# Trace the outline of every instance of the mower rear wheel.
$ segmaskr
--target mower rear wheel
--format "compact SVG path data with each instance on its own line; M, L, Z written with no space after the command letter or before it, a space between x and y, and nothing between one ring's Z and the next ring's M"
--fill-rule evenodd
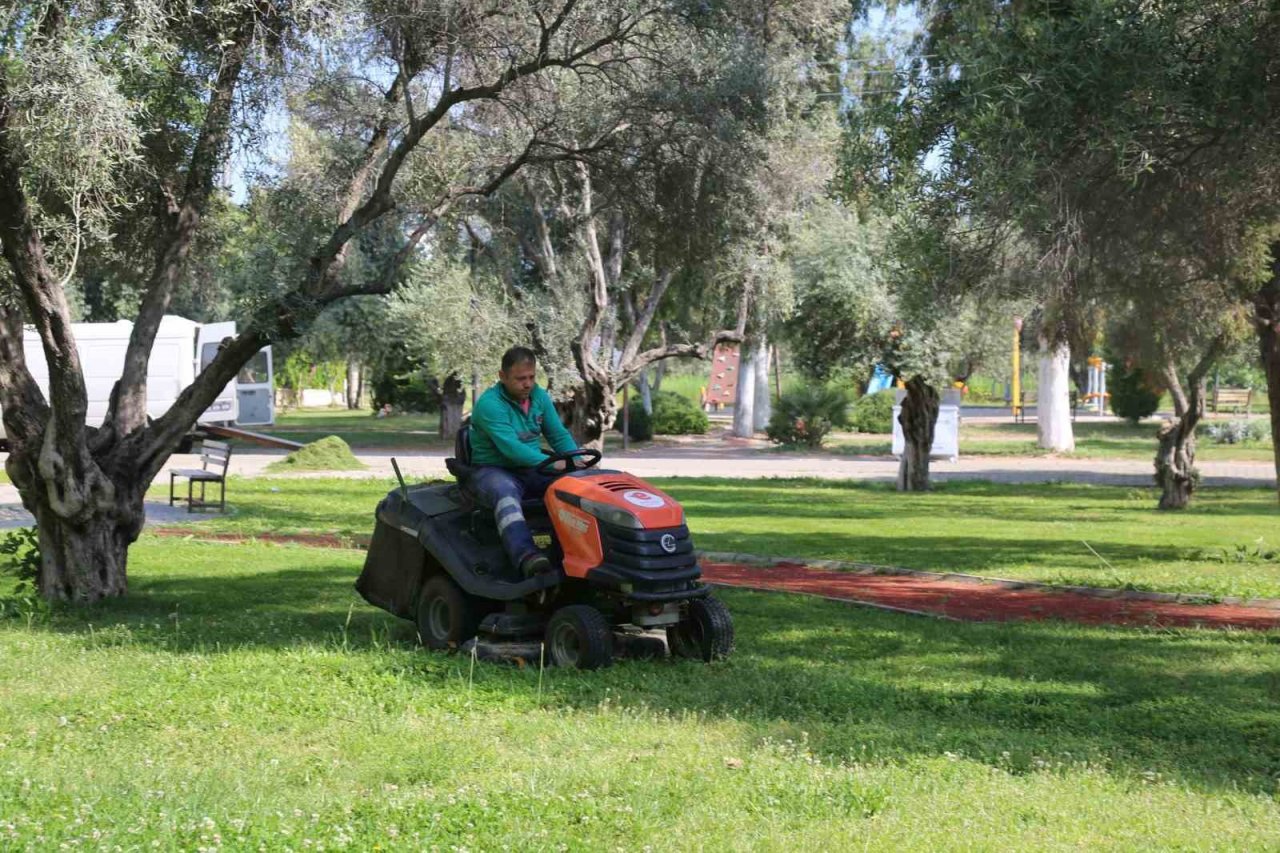
M675 625L668 627L667 632L668 642L673 655L691 659L699 659L707 662L728 657L734 649L735 644L733 620L728 608L716 598L708 597L688 601L687 616Z
M417 610L417 624L421 642L430 649L441 649L456 648L475 635L479 627L480 615L474 601L450 578L443 574L436 574L427 580L420 594Z
M546 630L547 655L554 665L584 669L594 669L610 666L613 658L613 634L611 626L600 611L588 605L571 605L560 608L552 615Z

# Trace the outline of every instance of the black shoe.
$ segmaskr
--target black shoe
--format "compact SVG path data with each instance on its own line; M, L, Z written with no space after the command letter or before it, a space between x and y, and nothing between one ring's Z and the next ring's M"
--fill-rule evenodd
M539 553L528 556L521 561L520 568L525 577L528 578L552 572L554 569L550 560L542 554Z

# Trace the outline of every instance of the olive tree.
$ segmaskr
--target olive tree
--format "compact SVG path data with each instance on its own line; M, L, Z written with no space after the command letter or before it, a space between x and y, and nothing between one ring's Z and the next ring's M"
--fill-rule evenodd
M89 601L125 593L128 548L141 532L145 490L183 436L220 390L265 343L299 335L325 306L353 295L386 292L397 280L396 267L458 201L494 190L532 160L569 154L560 138L547 145L558 118L544 95L567 82L599 92L602 102L617 103L633 69L656 60L680 4L618 0L518 0L504 4L391 0L278 3L261 0L208 0L188 4L31 1L0 10L0 244L9 272L9 298L0 301L0 403L11 449L5 468L39 527L42 562L38 589L47 598ZM347 141L332 167L325 223L253 304L241 330L165 413L150 420L146 405L147 363L158 328L185 270L239 122L261 123L263 116L240 112L255 87L286 92L294 105L315 79L322 95L336 89L327 72L365 109L324 131ZM84 247L113 239L111 223L138 216L150 223L147 264L123 368L102 424L88 423L85 382L68 308L67 287ZM358 279L344 274L354 243L393 215L406 223L403 245L385 268ZM50 370L47 396L28 370L22 344L24 322L36 329ZM435 167L452 144L470 146L477 156L449 169Z

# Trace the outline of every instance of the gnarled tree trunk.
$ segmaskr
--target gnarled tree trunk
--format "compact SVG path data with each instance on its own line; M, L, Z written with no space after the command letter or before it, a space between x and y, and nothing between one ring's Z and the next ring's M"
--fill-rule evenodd
M1225 348L1227 339L1224 334L1213 341L1200 361L1188 375L1187 391L1180 380L1176 366L1171 362L1165 367L1164 374L1175 408L1175 417L1163 425L1158 432L1158 450L1154 460L1156 485L1162 490L1158 508L1164 510L1183 509L1187 507L1198 484L1199 474L1194 465L1196 452L1196 428L1205 415L1205 377L1213 364Z
M1060 452L1070 452L1074 450L1074 440L1070 408L1070 357L1069 346L1065 341L1054 344L1044 337L1040 338L1041 353L1039 363L1037 402L1037 422L1038 446L1044 449Z
M461 426L466 395L465 388L460 377L456 373L448 375L441 386L440 434L443 439L452 440Z
M925 491L930 488L929 473L930 452L933 443L940 401L937 391L927 384L922 376L916 375L906 383L907 395L902 399L899 420L903 430L904 448L900 463L896 486L899 491Z
M1155 481L1161 492L1158 508L1164 510L1187 508L1198 482L1198 472L1195 468L1196 441L1195 432L1200 417L1191 415L1186 415L1167 422L1158 431L1159 448L1155 458Z
M582 385L575 391L572 401L571 432L580 447L603 450L603 432L612 426L617 409L616 390L608 376L598 374L593 377L585 377Z

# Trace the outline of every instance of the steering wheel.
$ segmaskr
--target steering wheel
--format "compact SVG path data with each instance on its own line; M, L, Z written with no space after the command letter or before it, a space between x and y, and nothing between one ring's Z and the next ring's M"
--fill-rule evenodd
M599 463L602 458L602 453L598 450L587 448L579 448L571 451L554 453L550 455L535 467L535 472L544 476L552 476L563 473L569 473L568 471L560 472L552 470L551 466L558 462L571 460L580 457L586 457L587 461L577 468L583 469L592 467Z

